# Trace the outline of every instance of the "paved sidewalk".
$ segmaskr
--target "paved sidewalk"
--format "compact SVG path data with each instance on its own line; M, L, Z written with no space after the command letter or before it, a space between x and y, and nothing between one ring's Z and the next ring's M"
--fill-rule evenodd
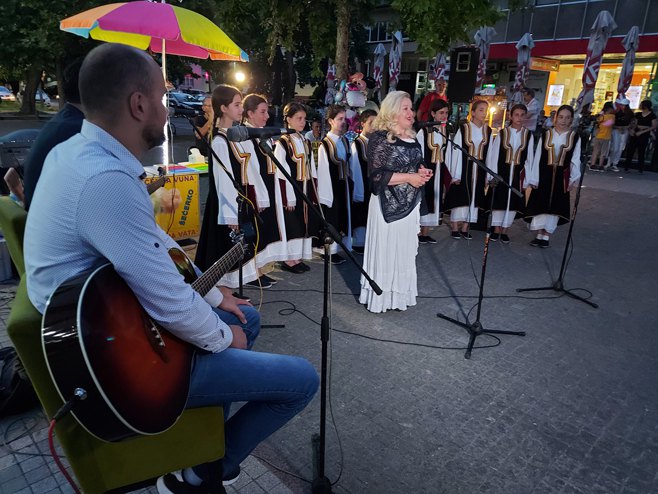
M438 310L463 320L476 301L483 235L476 231L472 241L450 239L447 227L436 230L437 245L420 245L417 260L420 296L416 308L377 315L368 313L350 293L358 291L358 275L348 262L332 270L333 306L331 362L331 410L336 429L329 423L326 471L332 482L343 472L333 492L342 493L644 493L658 493L658 332L658 283L658 228L658 174L617 173L587 173L574 234L574 247L564 284L600 305L598 311L578 301L550 292L517 295L516 288L549 285L558 274L568 227L560 227L549 249L532 248L526 243L533 237L519 221L511 230L512 244L492 243L481 319L487 328L528 331L525 337L501 336L498 346L475 349L470 360L463 359L463 350L445 350L431 347L463 347L468 339L464 330L434 316ZM315 260L309 274L272 273L282 281L264 293L263 322L286 325L285 329L263 329L255 350L302 355L320 366L319 327L298 313L278 314L292 303L316 322L321 318L322 264ZM255 451L257 456L306 479L313 478L311 436L319 430L319 396L305 411ZM71 492L48 458L21 455L0 447L0 493L42 493ZM274 469L259 459L249 458L244 477L230 492L249 493L274 492L310 493L309 484ZM44 451L45 421L38 412L31 412L12 427L10 438L31 427L29 435L9 444L15 450ZM13 288L5 286L0 293L1 315L6 316ZM497 344L496 339L484 335L477 340L478 347ZM0 435L17 419L0 420ZM2 329L0 345L9 344ZM249 292L258 302L258 291Z

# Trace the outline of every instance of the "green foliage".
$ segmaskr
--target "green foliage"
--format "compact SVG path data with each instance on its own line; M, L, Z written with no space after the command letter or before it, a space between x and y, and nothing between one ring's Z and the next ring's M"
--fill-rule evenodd
M488 0L413 0L392 0L391 5L399 13L405 33L418 42L418 52L431 57L440 51L447 51L454 42L471 42L470 35L472 30L482 26L493 26L501 17L501 13L494 3Z

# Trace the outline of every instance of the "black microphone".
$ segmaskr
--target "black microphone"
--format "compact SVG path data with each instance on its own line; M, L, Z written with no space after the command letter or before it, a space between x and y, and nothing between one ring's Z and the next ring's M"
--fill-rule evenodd
M446 122L431 121L427 121L427 122L418 123L417 126L420 130L420 128L433 127L438 127L445 126Z
M293 129L270 127L257 128L242 126L235 126L227 129L226 133L228 141L237 142L246 141L255 138L267 138L280 135L297 133L297 131Z

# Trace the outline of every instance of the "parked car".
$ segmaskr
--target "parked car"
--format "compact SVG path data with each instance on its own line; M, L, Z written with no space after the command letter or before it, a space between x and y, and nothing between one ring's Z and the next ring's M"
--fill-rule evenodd
M16 101L16 97L15 96L10 90L3 86L0 86L0 100L3 101Z
M174 110L174 116L185 116L189 117L198 115L202 110L202 103L197 100L192 96L188 94L173 91L168 93L168 106Z

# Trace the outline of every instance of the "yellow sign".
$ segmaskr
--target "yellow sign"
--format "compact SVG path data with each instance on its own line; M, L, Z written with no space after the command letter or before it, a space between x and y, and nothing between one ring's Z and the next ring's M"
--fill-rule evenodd
M200 209L199 186L199 173L171 173L166 176L166 182L163 188L153 194L158 198L157 202L160 211L155 214L157 224L175 240L190 238L200 234ZM158 177L151 176L144 179L146 184L156 181ZM176 208L171 211L173 205Z
M561 61L547 58L535 57L531 57L529 66L531 70L543 71L550 72L554 72L559 70L560 62Z

